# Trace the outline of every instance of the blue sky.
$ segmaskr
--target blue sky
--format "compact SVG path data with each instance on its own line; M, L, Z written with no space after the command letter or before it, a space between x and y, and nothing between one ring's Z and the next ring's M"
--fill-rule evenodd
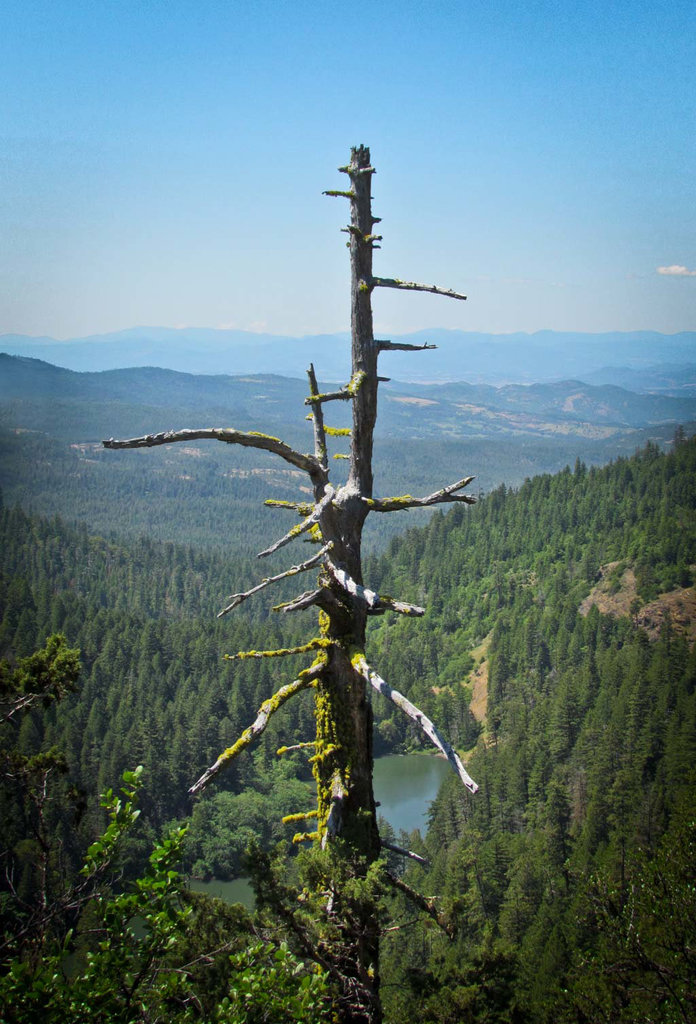
M345 183L336 170L355 143L369 144L377 171L373 191L384 239L375 272L455 288L470 295L466 304L429 296L380 291L374 297L377 330L399 334L431 325L492 332L554 330L696 330L696 8L692 2L405 2L324 3L83 0L5 0L0 15L0 331L73 337L140 325L232 327L296 335L346 330L349 324L347 251L339 227L345 223L346 203L320 194Z

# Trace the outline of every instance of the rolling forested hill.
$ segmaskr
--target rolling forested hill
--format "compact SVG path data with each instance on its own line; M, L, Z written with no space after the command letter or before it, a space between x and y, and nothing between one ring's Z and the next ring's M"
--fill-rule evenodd
M393 1019L530 1021L691 1020L694 1002L696 680L694 574L696 558L696 444L682 441L665 457L651 445L633 457L598 470L579 465L558 475L537 477L511 493L502 487L473 510L436 516L426 529L393 541L385 558L372 566L379 588L427 603L428 615L416 623L382 623L373 631L373 657L381 672L455 732L461 745L474 747L468 768L482 789L470 799L453 780L439 793L423 851L431 858L431 868L408 871L417 890L438 894L460 935L456 948L418 927L396 935L384 960ZM396 717L380 722L382 734L406 744L412 740Z
M428 525L392 540L386 554L368 558L365 576L370 586L428 607L422 621L378 619L370 635L370 659L383 676L424 708L464 753L481 791L471 799L453 777L432 807L429 835L408 840L430 859L430 868L409 867L406 880L434 898L457 939L453 942L419 922L407 904L394 912L407 926L389 933L382 963L389 1020L439 1021L673 1020L693 996L693 802L696 749L696 663L693 651L693 586L696 561L696 442L678 433L668 455L652 444L601 469L583 465L528 480L516 491L502 485L473 507L435 515ZM135 763L145 763L147 832L187 813L186 787L249 722L259 704L302 662L223 663L221 653L301 642L314 632L309 613L286 620L268 614L263 596L224 621L213 618L226 595L261 575L245 560L153 540L120 541L7 505L0 512L0 656L25 656L56 629L82 650L83 674L78 694L27 717L11 739L25 753L56 744L65 750L73 783L85 793L87 811L76 834L65 814L56 818L67 855L99 829L94 795ZM199 873L236 874L244 843L256 833L269 845L293 830L280 824L281 813L307 799L308 764L300 752L279 763L274 749L290 737L310 737L313 726L309 704L297 701L274 719L255 752L242 757L195 811L186 862ZM376 750L408 750L421 745L404 720L377 704ZM22 825L4 804L5 840L21 857ZM662 930L651 905L660 899L672 921ZM639 919L645 944L636 947L629 925Z
M264 498L297 498L298 473L262 452L203 442L147 451L103 451L101 438L133 436L175 427L217 425L274 433L301 451L311 445L311 428L305 421L305 382L264 373L242 376L187 374L152 367L81 374L32 359L0 355L0 481L7 503L19 502L26 509L87 523L90 529L104 534L158 539L216 547L234 555L253 556L277 527L277 519L262 506ZM480 493L490 491L502 482L515 487L534 474L557 471L579 458L589 465L602 464L651 441L668 445L677 424L696 420L696 400L693 395L636 394L616 386L590 386L573 380L545 385L494 387L461 382L442 385L384 384L381 396L375 457L378 493L430 493L446 482L473 473ZM372 548L382 547L392 534L427 520L429 513L421 509L403 517L370 517L365 543ZM345 403L333 403L332 425L347 426ZM332 478L340 479L343 462L332 463Z

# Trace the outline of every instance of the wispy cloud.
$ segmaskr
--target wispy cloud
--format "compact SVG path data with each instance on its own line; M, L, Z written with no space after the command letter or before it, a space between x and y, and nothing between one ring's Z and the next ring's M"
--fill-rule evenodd
M674 264L676 265L664 266L657 267L657 274L668 276L689 277L696 277L696 269L688 269L686 266Z

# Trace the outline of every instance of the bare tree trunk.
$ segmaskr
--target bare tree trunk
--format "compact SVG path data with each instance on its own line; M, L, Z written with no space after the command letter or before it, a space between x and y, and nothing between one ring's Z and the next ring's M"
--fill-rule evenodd
M311 407L314 431L314 454L300 454L274 437L225 429L181 430L122 441L104 441L106 448L147 447L200 437L268 450L308 474L313 488L314 504L286 503L300 515L301 523L260 555L268 555L304 532L323 546L316 556L270 578L245 593L232 595L222 615L274 581L320 566L317 587L278 608L285 612L314 605L319 609L319 635L301 649L319 651L313 663L295 680L264 701L254 722L191 787L191 794L199 793L231 759L265 729L271 715L297 692L311 686L315 691L316 733L311 760L317 786L316 831L297 838L315 839L323 850L347 863L352 878L365 881L364 896L345 898L330 865L321 887L329 894L326 905L327 921L341 939L330 953L323 951L321 963L331 959L341 990L337 1016L342 1023L381 1022L379 991L379 928L374 897L366 880L381 850L372 784L373 760L370 684L407 713L445 755L471 792L477 790L459 758L430 721L413 704L386 683L371 667L365 657L367 617L389 609L409 615L423 615L421 608L378 595L363 584L361 558L362 533L367 514L447 502L474 502L472 498L459 492L474 478L466 477L426 497L373 498L372 456L377 407L379 352L393 350L418 350L434 348L374 339L371 298L376 286L429 292L463 300L465 295L431 286L372 276L373 251L381 237L372 232L378 220L371 212L371 185L374 172L367 147L353 148L349 165L339 169L349 177L349 188L325 193L350 200L350 223L344 230L350 235L352 368L351 381L338 392L320 394L313 366L308 369L309 393L305 403ZM327 439L333 432L324 423L325 405L336 400L352 401L351 458L347 482L335 490L329 482ZM264 652L278 655L292 651Z

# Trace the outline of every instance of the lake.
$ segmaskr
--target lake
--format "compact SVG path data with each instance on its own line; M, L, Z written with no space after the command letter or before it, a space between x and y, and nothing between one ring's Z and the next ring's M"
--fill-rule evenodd
M407 755L388 755L374 760L374 785L375 799L379 802L378 815L386 819L398 835L401 830L409 833L418 827L424 834L427 824L427 814L430 803L436 798L441 783L450 769L448 762L443 758L428 755L411 754ZM238 902L251 910L254 906L254 894L246 878L238 878L230 881L212 879L208 881L191 880L189 884L192 890L221 898L230 903Z

